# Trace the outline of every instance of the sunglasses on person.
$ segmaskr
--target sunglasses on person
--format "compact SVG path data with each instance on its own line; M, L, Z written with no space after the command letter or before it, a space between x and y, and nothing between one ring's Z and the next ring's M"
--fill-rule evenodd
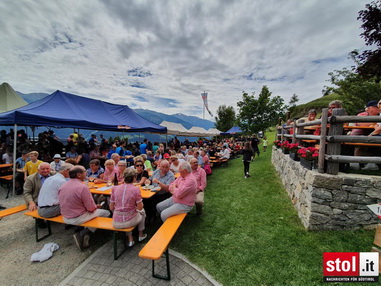
M143 167L143 165L142 164L139 164L135 165L135 167Z

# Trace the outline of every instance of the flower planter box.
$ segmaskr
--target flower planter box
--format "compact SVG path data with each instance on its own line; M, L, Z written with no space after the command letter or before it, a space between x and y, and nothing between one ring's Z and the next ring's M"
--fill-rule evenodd
M282 148L282 152L285 154L290 154L289 150L284 148Z
M290 153L290 158L295 161L300 161L300 159L297 153Z
M311 160L307 160L304 158L300 158L300 164L304 167L310 170L315 169L316 169L316 162L315 160L309 161Z

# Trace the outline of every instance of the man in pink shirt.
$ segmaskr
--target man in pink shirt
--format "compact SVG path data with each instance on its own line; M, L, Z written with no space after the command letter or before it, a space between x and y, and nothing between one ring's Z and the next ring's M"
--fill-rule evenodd
M111 213L107 210L99 209L100 205L96 205L88 187L83 182L86 177L86 171L83 166L77 165L70 169L69 173L70 181L63 184L59 190L59 202L64 221L66 224L79 225L96 217L108 217ZM74 235L75 244L81 249L89 247L89 242L90 236L88 235L96 230L91 228L90 228L86 228Z
M196 179L197 185L197 192L195 202L196 208L196 212L197 216L202 214L202 210L204 203L204 189L205 189L207 185L206 174L205 170L203 168L199 167L198 162L196 158L191 158L190 163L192 169L192 173Z
M179 177L169 185L169 191L173 196L157 204L156 208L160 215L163 222L169 217L179 214L189 212L193 207L195 203L196 194L197 190L197 182L195 177L193 176L191 167L188 162L181 162L179 168L180 177Z

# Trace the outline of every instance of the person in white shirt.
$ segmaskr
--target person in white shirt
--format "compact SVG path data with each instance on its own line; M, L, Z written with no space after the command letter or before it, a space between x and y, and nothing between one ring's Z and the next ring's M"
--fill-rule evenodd
M40 190L38 198L38 214L43 217L49 218L57 216L61 214L58 196L58 191L62 185L66 182L69 177L69 171L74 165L67 163L63 163L59 169L58 173L46 179Z
M227 159L231 158L230 157L230 153L226 146L227 145L223 145L222 150L219 154L222 159L226 158Z
M54 160L50 163L51 169L51 174L53 174L57 173L59 169L62 165L63 163L64 165L64 161L61 160L61 155L59 154L55 154L53 158Z

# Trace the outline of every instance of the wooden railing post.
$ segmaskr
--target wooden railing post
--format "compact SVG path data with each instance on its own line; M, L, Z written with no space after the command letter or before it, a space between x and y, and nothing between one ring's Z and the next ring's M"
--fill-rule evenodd
M327 147L327 155L341 155L341 143L339 142L328 142ZM336 123L335 122L330 124L330 126L328 134L330 136L338 135L342 135L343 133L343 123ZM336 162L332 162L328 161L327 164L327 173L330 174L334 174L336 175L339 171L339 164L341 163ZM332 116L340 116L345 114L345 110L341 108L337 108L339 109L334 109L332 112Z
M294 120L293 123L293 130L292 143L295 144L296 142L296 135L298 131L296 125L296 121L298 120Z
M303 135L305 134L304 127L305 126L303 126L296 128L296 127L294 128L298 130L297 133L299 135ZM300 123L304 123L306 121L303 119L301 119L296 122ZM298 139L297 141L300 146L302 143L302 139Z
M325 172L324 168L325 156L326 145L325 147L326 141L327 124L328 114L328 109L326 108L325 107L322 111L321 121L320 140L319 154L318 161L318 171L319 173L323 173Z

